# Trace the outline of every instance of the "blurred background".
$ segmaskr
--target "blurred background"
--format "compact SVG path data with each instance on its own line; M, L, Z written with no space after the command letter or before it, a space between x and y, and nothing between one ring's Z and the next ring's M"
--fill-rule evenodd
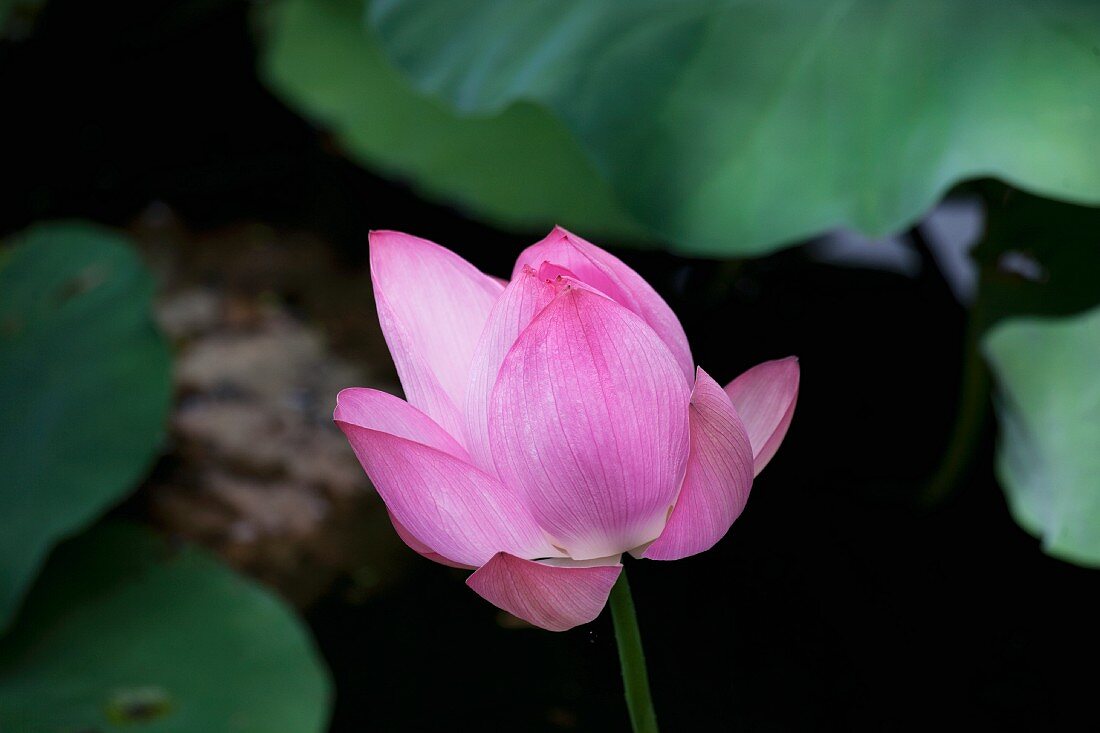
M676 563L628 562L659 716L666 730L924 730L950 722L974 729L1076 731L1096 728L1096 588L1100 546L1100 209L1100 5L1082 0L911 2L451 2L444 0L175 0L158 3L0 0L0 157L8 183L0 212L0 731L224 731L627 730L610 619L558 635L529 628L464 588L464 572L427 562L403 546L331 416L337 390L353 385L400 391L375 315L366 258L369 229L398 229L442 243L493 275L507 276L517 253L559 223L622 257L662 293L683 322L696 360L722 384L760 360L799 355L802 389L791 432L732 531L713 551Z

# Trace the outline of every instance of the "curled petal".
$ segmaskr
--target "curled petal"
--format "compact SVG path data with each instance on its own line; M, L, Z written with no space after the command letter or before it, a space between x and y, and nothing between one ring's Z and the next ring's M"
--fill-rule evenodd
M488 415L489 398L504 359L519 335L531 321L554 297L557 289L546 272L541 275L530 268L524 268L508 285L493 307L475 349L465 403L465 428L466 442L475 464L490 472L495 471L489 442Z
M513 278L527 266L538 268L545 261L568 269L579 280L601 292L638 315L657 333L674 357L689 384L694 380L694 367L687 339L679 320L668 305L642 277L615 256L560 227L556 227L547 237L523 251L517 260L513 273Z
M538 522L572 558L579 560L613 555L651 541L659 535L682 479L688 452L688 406L690 392L673 357L651 328L635 314L594 291L569 285L545 308L519 337L504 361L490 401L489 429L492 452L499 476L521 494Z
M793 357L765 362L751 368L736 378L724 388L741 418L748 433L754 456L754 474L758 475L775 454L789 427L794 411L798 393L800 373L798 359Z
M641 553L643 557L660 560L675 560L708 550L723 537L745 507L753 479L753 458L748 435L728 396L708 374L699 368L690 410L691 447L684 481L674 508L660 537Z
M338 403L336 420L395 521L395 527L419 544L406 541L419 552L429 551L454 564L479 567L500 550L524 557L545 557L558 555L519 498L496 478L476 468L462 457L465 452L425 415L400 399L372 390L354 390L355 402L347 398Z
M482 273L457 255L429 241L396 232L377 231L370 234L371 273L380 323L407 399L460 440L462 435L461 413L475 346L493 305L504 288L500 282Z
M550 631L564 631L595 619L606 604L609 594L621 571L618 557L607 559L605 564L559 562L554 564L525 560L501 551L467 579L467 585L484 598L500 608L534 625Z

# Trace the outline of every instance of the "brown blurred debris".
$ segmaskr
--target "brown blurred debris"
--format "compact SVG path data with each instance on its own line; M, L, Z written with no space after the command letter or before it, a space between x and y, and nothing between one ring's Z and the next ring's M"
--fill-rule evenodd
M337 392L347 386L372 386L395 392L388 355L382 344L362 271L343 272L332 264L328 246L299 236L282 238L266 227L247 227L195 241L179 230L171 217L158 210L137 225L151 261L166 283L156 316L176 347L175 377L178 401L171 422L172 449L145 493L151 515L166 530L213 549L238 568L270 584L297 605L308 605L343 577L360 596L371 592L355 579L367 577L374 587L395 576L409 556L390 527L383 507L331 417ZM337 355L327 336L331 332L350 334L358 331L364 344ZM339 292L348 292L347 312L337 308ZM307 322L303 314L322 317Z

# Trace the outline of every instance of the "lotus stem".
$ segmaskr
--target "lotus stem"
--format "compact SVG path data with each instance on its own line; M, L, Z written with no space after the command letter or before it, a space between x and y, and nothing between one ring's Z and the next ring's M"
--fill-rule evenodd
M610 606L614 625L628 711L634 733L657 733L658 728L652 700L638 622L626 573L624 567L610 594Z

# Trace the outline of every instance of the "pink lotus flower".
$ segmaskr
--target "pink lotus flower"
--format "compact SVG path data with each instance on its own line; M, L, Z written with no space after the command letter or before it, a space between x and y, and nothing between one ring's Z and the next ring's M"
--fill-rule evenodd
M380 322L408 401L373 389L347 388L339 394L334 416L385 503L397 532L412 549L439 563L476 570L466 583L489 602L535 625L557 632L592 620L600 613L620 572L622 554L668 561L705 551L721 539L744 508L753 479L774 455L791 421L800 377L796 358L769 361L747 371L723 389L704 370L695 368L681 324L666 303L638 274L607 252L559 228L520 254L508 284L478 271L457 255L433 243L394 231L370 234L371 269Z

